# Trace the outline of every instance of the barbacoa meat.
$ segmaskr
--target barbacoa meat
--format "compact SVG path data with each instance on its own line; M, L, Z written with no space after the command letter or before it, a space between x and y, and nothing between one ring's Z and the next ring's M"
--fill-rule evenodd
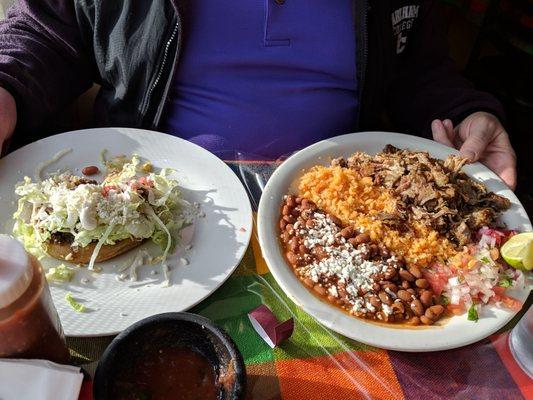
M460 247L472 242L472 235L483 226L492 225L500 213L509 208L510 203L508 199L488 191L484 185L471 179L461 170L467 160L460 157L451 155L443 161L430 157L427 152L416 152L399 149L389 144L381 152L373 156L358 151L347 159L340 158L332 161L332 165L354 169L362 176L371 177L374 184L390 189L399 198L397 213L379 216L391 229L402 230L409 229L410 225L416 221L428 225Z

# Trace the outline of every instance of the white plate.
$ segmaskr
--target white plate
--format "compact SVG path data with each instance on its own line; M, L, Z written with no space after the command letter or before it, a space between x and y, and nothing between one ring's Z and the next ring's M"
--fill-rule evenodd
M297 181L304 170L318 164L328 165L330 158L342 156L346 157L358 150L373 154L380 152L387 143L400 148L428 151L432 156L442 159L456 151L433 141L403 134L380 132L366 132L340 136L320 142L298 152L283 163L273 174L264 190L259 207L258 216L258 233L263 255L273 275L286 294L298 305L326 326L339 333L364 343L387 349L405 351L430 351L454 348L478 341L493 333L506 324L516 313L489 306L483 309L480 320L476 323L467 320L465 316L454 317L442 327L411 329L391 328L363 321L350 316L316 297L307 290L296 277L284 259L278 240L279 208L283 197ZM511 208L503 215L502 220L511 228L521 231L531 230L531 224L525 211L512 191L506 187L496 175L480 163L465 166L464 171L469 175L482 182L491 190L510 199L512 203ZM525 301L529 292L529 288L512 293L518 300Z
M178 179L185 199L191 202L199 202L206 216L197 220L184 236L192 245L192 250L185 250L182 245L169 260L169 265L173 265L170 288L160 287L163 280L162 273L154 276L148 272L152 269L160 270L159 266L141 268L138 282L117 282L115 270L134 257L137 251L133 250L119 257L100 264L103 268L103 273L78 272L72 283L65 285L50 285L53 298L61 319L65 333L72 336L96 336L116 334L138 320L154 314L172 311L183 311L193 306L215 291L232 273L242 258L250 240L252 227L252 213L248 197L237 176L223 162L207 151L187 141L165 134L143 130L120 128L102 128L64 133L35 142L16 151L0 160L0 218L3 233L12 233L12 213L16 211L14 185L26 175L33 177L37 165L52 158L61 149L73 149L71 152L49 167L44 171L54 171L67 168L74 170L90 165L100 165L100 151L108 149L108 155L130 155L135 153L151 161L156 168L169 167L176 170L174 177ZM76 313L66 302L64 298L69 291L89 309L87 313ZM153 254L160 254L152 244L145 244L140 248L146 248ZM44 266L58 264L57 260L46 258L42 260ZM183 257L191 262L184 267L179 260ZM87 284L80 283L82 278L88 278L91 282Z

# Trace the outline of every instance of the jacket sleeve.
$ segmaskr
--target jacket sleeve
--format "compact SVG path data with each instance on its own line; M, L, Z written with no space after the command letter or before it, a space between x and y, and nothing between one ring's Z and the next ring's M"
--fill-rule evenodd
M453 62L448 55L445 33L434 1L424 1L420 9L420 23L410 38L404 53L397 55L398 60L393 77L389 85L387 107L388 113L395 124L401 129L425 136L431 137L431 121L436 118L443 119L450 118L456 125L468 115L476 111L484 111L491 112L503 121L504 113L501 105L496 98L487 93L479 91L473 88L472 84L462 77L457 70Z
M93 78L93 57L88 55L82 44L72 0L20 0L9 9L6 19L0 23L0 85L10 92L16 100L18 117L17 131L26 131L38 127L52 115L62 109L91 86Z

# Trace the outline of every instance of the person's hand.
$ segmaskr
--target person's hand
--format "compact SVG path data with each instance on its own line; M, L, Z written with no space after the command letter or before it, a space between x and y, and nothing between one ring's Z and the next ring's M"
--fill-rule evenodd
M4 146L6 141L12 134L15 128L17 119L17 114L16 105L15 101L13 97L8 91L1 87L0 88L0 154L3 155L4 153Z
M443 144L460 150L460 154L471 162L480 161L501 177L504 182L513 190L516 185L516 156L511 144L507 133L496 116L486 112L474 112L464 119L458 126L454 127L451 120L433 120L431 126L434 140Z

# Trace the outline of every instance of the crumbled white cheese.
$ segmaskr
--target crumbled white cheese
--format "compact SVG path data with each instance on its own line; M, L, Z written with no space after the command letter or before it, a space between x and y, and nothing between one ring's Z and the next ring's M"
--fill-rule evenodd
M322 247L327 257L303 267L304 274L314 282L319 282L321 277L330 278L335 278L339 283L344 285L352 307L351 312L356 313L376 312L376 308L359 296L360 291L365 292L371 291L375 282L373 276L379 273L383 273L391 267L387 262L365 260L365 256L368 251L368 247L364 245L356 248L342 237L337 236L339 229L327 215L316 211L312 216L314 223L312 228L301 227L299 232L303 237L303 245L310 250L317 246ZM333 286L328 290L331 295L338 297L337 287ZM390 290L385 291L396 300L396 295ZM390 263L397 261L393 256L386 261ZM389 306L384 313L388 315L392 312Z

